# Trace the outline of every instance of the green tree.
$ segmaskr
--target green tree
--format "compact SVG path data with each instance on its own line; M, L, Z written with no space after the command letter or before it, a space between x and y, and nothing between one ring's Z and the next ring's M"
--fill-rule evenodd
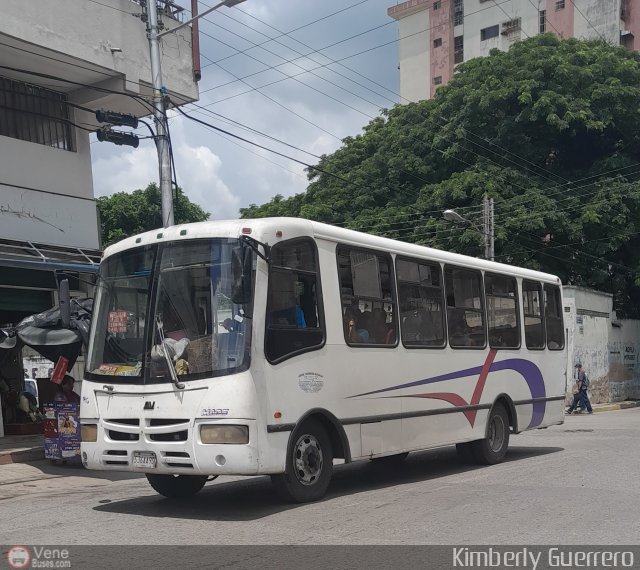
M640 70L640 54L598 42L562 41L548 33L513 45L508 52L492 51L489 57L473 59L459 66L451 83L439 89L432 100L396 106L368 124L360 135L347 138L335 153L325 156L308 173L310 183L305 193L284 200L281 196L262 206L253 205L240 212L245 217L295 215L472 255L481 254L481 235L471 227L452 226L441 218L443 209L455 208L466 217L476 220L484 194L494 198L496 210L496 259L558 274L565 283L583 285L614 293L616 308L622 315L640 317Z
M139 189L130 193L124 192L119 192L112 195L98 198L97 203L100 219L102 242L104 246L109 245L129 236L162 227L161 204L160 192L157 184L151 183L144 190ZM208 219L210 214L206 212L199 206L191 202L181 189L177 188L174 199L175 215L175 224L204 221Z

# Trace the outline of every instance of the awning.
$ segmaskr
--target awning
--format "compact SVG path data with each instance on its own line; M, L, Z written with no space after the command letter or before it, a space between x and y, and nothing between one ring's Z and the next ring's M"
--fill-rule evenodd
M54 271L65 271L81 273L97 273L102 254L100 250L50 245L32 242L14 240L0 239L0 266L35 270Z

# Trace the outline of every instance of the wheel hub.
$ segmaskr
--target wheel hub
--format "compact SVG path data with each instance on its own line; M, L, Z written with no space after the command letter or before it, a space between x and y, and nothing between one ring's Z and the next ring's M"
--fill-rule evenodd
M488 441L490 449L496 453L500 451L504 443L505 435L505 428L502 417L496 414L492 419L490 425Z
M298 481L304 485L312 485L316 483L323 467L323 454L318 440L314 436L306 434L300 437L297 442L294 449L294 470Z

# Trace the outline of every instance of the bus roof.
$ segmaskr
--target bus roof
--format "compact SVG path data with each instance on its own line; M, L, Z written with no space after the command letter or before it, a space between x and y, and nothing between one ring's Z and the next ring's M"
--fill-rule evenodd
M127 238L105 249L104 258L131 248L163 242L217 237L226 238L237 238L244 234L271 245L283 240L298 237L307 236L342 244L385 251L395 254L466 266L472 268L510 274L515 276L560 284L560 278L550 274L437 249L382 237L300 218L274 217L269 218L245 219L210 221L178 225L162 228ZM281 238L276 236L277 231L282 232Z

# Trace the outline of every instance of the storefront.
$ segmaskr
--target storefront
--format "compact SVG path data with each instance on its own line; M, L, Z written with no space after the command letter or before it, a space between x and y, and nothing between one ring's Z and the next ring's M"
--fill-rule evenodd
M47 245L0 239L0 398L0 438L6 433L28 433L39 430L24 409L20 409L21 395L26 392L34 394L39 404L45 403L51 396L53 387L49 383L50 374L54 366L58 349L45 346L47 341L38 341L25 333L23 339L17 330L24 319L57 306L59 302L59 288L64 279L68 282L70 297L76 305L93 296L93 289L101 255L100 251ZM74 372L80 372L83 360L82 355L77 359Z

